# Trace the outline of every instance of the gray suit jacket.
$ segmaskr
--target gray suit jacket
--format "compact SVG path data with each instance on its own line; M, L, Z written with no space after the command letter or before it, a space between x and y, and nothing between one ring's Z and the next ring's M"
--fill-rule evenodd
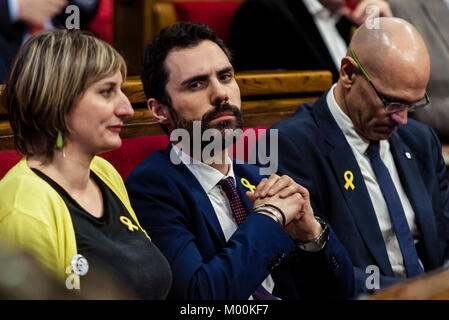
M389 0L390 5L394 15L404 19L415 25L422 35L428 48L431 60L431 76L428 86L428 90L431 100L431 105L413 115L413 117L427 124L433 128L443 142L449 142L449 8L444 0Z

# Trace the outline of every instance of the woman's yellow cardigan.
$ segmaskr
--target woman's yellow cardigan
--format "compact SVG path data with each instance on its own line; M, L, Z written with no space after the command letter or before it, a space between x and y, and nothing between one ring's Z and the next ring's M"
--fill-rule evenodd
M71 264L71 260L77 253L77 248L74 230L70 214L63 200L59 195L49 184L34 173L28 166L25 157L9 171L0 182L0 239L5 242L29 251L58 278L63 281L68 277L66 270ZM93 157L90 168L118 197L122 202L139 227L146 234L139 224L130 203L123 181L118 173L110 163L99 157Z

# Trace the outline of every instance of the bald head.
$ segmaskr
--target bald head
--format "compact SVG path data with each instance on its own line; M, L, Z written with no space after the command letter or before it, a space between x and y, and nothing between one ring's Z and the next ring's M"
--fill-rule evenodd
M366 24L361 25L357 30L354 35L349 46L349 50L353 49L363 66L370 75L381 77L387 77L398 72L404 72L423 75L430 72L430 61L428 52L425 43L417 29L412 25L403 19L391 18L379 18L379 29L369 29Z
M339 80L334 90L336 102L352 121L357 132L364 138L372 141L388 139L399 126L407 124L408 110L407 106L411 106L426 99L425 93L430 74L430 59L425 43L416 28L404 20L396 18L379 18L379 29L369 29L366 24L359 27L353 37L349 46L349 51L354 50L355 54L371 80L371 86L350 52L342 59ZM403 107L388 111L387 106L393 103Z

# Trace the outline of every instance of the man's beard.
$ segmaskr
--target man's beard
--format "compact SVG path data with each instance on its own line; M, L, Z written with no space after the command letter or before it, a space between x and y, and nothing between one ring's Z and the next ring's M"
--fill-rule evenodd
M172 108L170 108L172 117L174 124L174 129L184 129L189 133L190 139L190 150L193 150L193 141L196 137L194 135L194 121L201 121L201 137L204 137L205 130L213 129L217 130L217 135L214 135L213 139L221 139L222 151L236 142L242 131L243 125L243 119L241 111L237 106L226 103L221 105L216 105L214 109L207 112L202 116L201 120L188 120L184 118ZM223 120L212 124L211 123L217 116L224 112L232 112L234 119ZM212 141L204 141L201 138L201 152Z

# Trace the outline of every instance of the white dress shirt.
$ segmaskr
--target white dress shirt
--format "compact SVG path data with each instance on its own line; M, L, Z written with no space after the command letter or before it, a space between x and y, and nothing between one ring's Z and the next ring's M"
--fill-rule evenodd
M318 0L302 0L311 15L332 58L337 70L339 70L342 58L346 56L347 50L348 48L346 43L338 31L336 27L337 22L341 19L341 15L337 13L333 13L322 5Z
M386 246L388 257L394 273L398 277L406 277L406 273L398 241L393 228L387 205L385 201L368 157L365 153L369 145L369 141L367 141L357 133L351 120L342 110L338 105L335 99L334 93L335 83L327 95L327 102L330 111L350 146L359 166L376 214L379 226ZM389 140L380 140L380 157L388 169L398 194L406 216L408 224L416 245L420 237L420 233L417 227L414 211L406 194L401 183L393 157L390 150Z
M229 156L227 154L227 158L230 164L229 170L226 176L216 169L199 161L193 159L179 148L175 145L172 146L176 153L176 154L182 162L192 173L196 178L208 196L210 200L215 212L227 242L229 240L238 227L231 209L227 196L218 184L219 181L228 177L232 177L235 184L235 176L233 170L233 164ZM274 282L270 274L262 283L263 287L271 294L274 287ZM253 299L251 295L248 299Z

